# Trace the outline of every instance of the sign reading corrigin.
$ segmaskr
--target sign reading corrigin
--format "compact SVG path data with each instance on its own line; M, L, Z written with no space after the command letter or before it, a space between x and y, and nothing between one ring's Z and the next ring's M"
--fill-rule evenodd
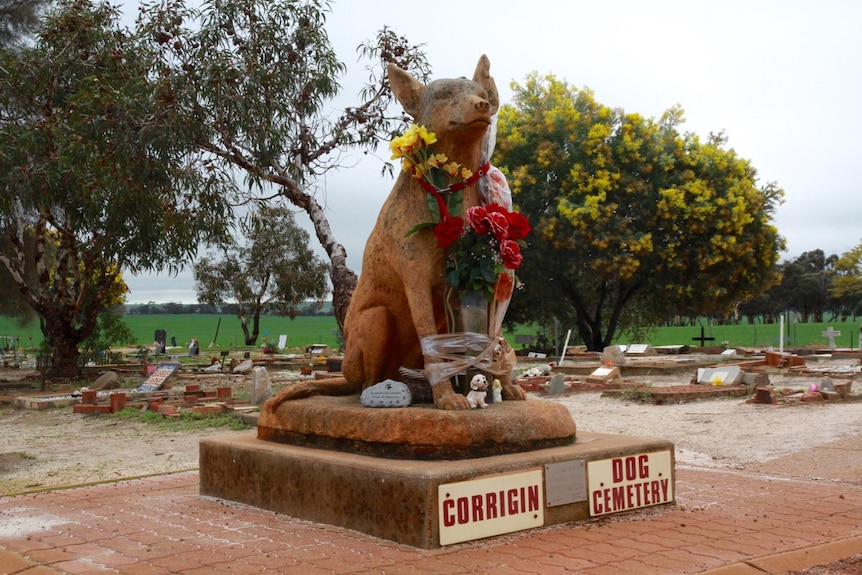
M595 516L626 511L638 508L673 502L672 458L670 450L648 453L622 456L614 458L588 462L587 470L588 480L588 496L591 516Z
M438 485L438 503L440 546L543 526L544 522L544 499L542 485L543 477L541 469L491 476L474 480Z

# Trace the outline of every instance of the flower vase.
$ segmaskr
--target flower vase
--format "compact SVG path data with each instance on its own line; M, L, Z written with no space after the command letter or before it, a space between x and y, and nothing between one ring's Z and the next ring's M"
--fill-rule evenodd
M477 357L486 347L485 341L488 335L488 318L489 304L482 292L478 291L457 292L453 289L448 302L451 311L448 326L450 334L455 335L463 334L462 345L458 353L466 358ZM470 381L476 374L481 373L488 377L487 373L480 369L473 367L469 367L458 373L453 379L453 386L456 392L466 395L470 390Z

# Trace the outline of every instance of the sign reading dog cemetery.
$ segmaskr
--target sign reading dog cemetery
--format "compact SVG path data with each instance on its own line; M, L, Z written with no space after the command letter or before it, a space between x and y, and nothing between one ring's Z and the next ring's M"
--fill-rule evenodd
M541 468L523 472L499 475L438 486L438 502L440 545L447 545L542 526L544 522L543 475Z
M642 507L673 502L672 459L670 450L650 453L638 454L588 462L588 492L591 517L595 516L626 511Z

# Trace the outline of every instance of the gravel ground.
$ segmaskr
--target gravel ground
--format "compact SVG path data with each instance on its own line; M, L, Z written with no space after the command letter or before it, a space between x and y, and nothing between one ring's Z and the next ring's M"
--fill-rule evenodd
M847 437L862 435L862 381L857 360L818 362L817 369L848 369L854 380L854 398L849 401L763 405L747 403L744 398L714 399L656 405L613 397L602 397L601 391L579 392L555 396L529 394L531 400L560 402L570 410L579 431L586 431L663 438L675 443L677 465L752 469L759 463ZM204 436L230 432L220 429L189 432L163 430L144 423L122 421L108 416L84 416L73 414L70 407L45 411L20 410L5 406L0 407L0 496L54 488L194 469L198 468L198 442ZM849 575L862 573L862 556L792 574L797 575ZM631 378L625 383L655 386L689 385L692 373ZM769 376L774 386L785 389L805 389L823 377L815 374L807 376ZM0 369L0 379L15 379L27 375L17 370ZM235 393L249 382L234 379ZM273 373L274 384L278 385L279 377ZM219 385L224 385L224 378L217 376Z

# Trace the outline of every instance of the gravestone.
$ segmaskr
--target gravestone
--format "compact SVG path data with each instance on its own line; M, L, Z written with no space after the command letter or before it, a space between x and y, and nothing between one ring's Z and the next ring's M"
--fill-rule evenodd
M551 378L549 386L549 395L559 395L565 393L565 375L561 373L557 373Z
M160 364L157 368L137 389L137 391L146 392L158 391L164 384L167 379L179 368L179 364Z
M821 336L828 338L829 343L828 344L830 350L835 350L836 348L835 338L841 335L841 331L834 330L832 326L828 326L826 331L821 332Z
M652 356L657 354L654 348L649 344L632 344L627 346L625 353L628 356Z
M109 371L99 376L90 388L93 391L112 389L119 387L117 382L118 374L113 371Z
M154 337L154 342L158 343L159 345L163 347L166 345L167 339L166 330L162 329L157 329L159 330L155 330Z
M743 378L743 373L740 367L735 365L716 368L698 368L697 384L702 384L724 386L730 386L739 385Z
M621 346L613 345L611 346L605 347L602 353L602 361L605 365L616 366L620 366L626 364L626 359L624 351Z
M594 370L585 380L589 383L604 383L610 380L614 380L620 377L620 371L618 367L601 367Z
M278 341L277 348L280 349L284 349L287 345L288 336L285 334L281 334Z
M387 379L363 390L360 396L360 400L363 406L375 408L398 407L407 407L412 403L412 398L410 389L405 383Z
M232 371L237 374L244 374L248 373L252 370L253 366L253 362L251 359L247 359L235 366Z
M260 366L253 369L251 404L260 406L273 395L271 380L265 367Z

